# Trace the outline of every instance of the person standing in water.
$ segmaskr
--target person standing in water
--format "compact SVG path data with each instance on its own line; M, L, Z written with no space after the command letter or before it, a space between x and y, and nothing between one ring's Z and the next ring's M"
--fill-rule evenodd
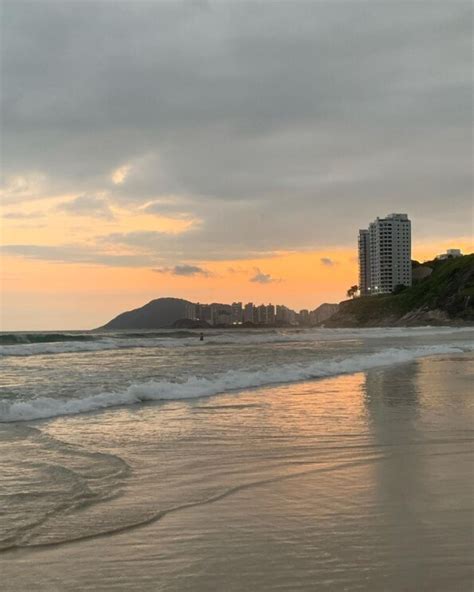
M200 336L200 341L204 341L204 335L201 331Z

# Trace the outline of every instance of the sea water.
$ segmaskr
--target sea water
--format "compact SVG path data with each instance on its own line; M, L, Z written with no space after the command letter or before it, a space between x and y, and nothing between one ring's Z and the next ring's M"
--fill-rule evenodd
M28 333L1 335L0 463L0 562L7 590L118 590L122 589L161 590L468 590L472 584L469 558L472 541L472 426L473 330L468 328L362 329L307 329L207 331L201 343L198 332Z
M209 332L203 342L199 341L199 333L190 331L92 333L86 332L52 333L0 333L0 358L2 362L2 379L0 385L0 421L5 422L37 419L84 412L122 405L133 405L145 401L188 399L213 395L233 390L333 376L398 363L433 354L472 351L474 330L469 328L419 328L415 329L377 329L355 330L332 329L296 330L234 330Z

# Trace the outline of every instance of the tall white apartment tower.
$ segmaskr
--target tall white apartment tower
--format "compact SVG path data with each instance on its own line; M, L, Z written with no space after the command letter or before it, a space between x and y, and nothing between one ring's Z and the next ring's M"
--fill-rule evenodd
M359 231L359 266L361 295L369 295L392 293L394 288L399 285L411 286L412 282L411 267L411 223L406 214L391 214L383 218L377 218L374 222L370 223L368 231Z
M358 244L359 266L359 289L361 296L365 296L370 295L370 254L369 235L369 231L365 229L359 230Z

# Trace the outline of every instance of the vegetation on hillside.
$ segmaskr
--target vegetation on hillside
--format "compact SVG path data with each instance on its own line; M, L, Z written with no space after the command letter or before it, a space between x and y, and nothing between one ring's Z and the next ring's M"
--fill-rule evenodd
M424 264L433 268L433 273L413 286L395 294L362 297L341 303L338 313L331 318L328 324L333 326L352 325L360 325L403 324L404 319L409 323L429 321L431 316L435 322L437 314L440 322L459 321L467 321L474 322L474 253L459 258L428 262Z

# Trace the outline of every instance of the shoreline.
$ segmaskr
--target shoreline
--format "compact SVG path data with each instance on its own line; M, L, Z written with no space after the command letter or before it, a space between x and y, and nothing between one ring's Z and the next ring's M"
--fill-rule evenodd
M432 355L391 366L285 385L267 386L209 398L158 406L151 404L32 423L42 434L28 445L64 453L64 461L87 454L91 463L115 455L129 466L129 472L117 485L117 496L58 517L38 530L30 544L0 554L7 592L31 588L43 592L60 588L62 592L78 592L86 587L102 592L115 592L114 584L144 592L207 592L211 590L294 590L298 573L298 591L310 592L319 587L335 592L345 588L365 591L461 592L470 580L469 554L472 494L468 471L472 425L469 413L468 375L474 368L471 354ZM93 532L106 527L116 532Z

